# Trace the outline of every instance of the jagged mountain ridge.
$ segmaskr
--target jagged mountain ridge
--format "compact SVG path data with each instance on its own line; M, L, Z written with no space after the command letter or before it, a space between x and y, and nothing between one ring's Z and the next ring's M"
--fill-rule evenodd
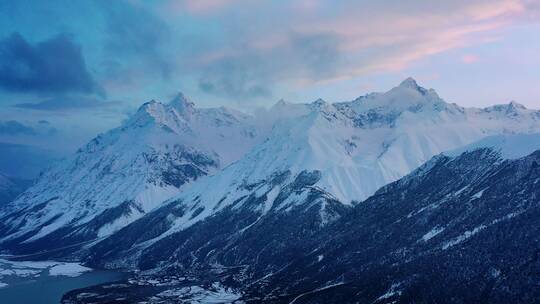
M245 156L254 158L249 164L261 164L245 171L244 178L252 183L265 177L265 171L281 171L296 167L296 172L304 170L320 170L324 172L319 185L345 203L366 198L380 187L405 175L438 153L459 147L489 135L539 132L540 111L528 110L514 103L482 109L466 108L447 103L438 96L434 90L427 90L417 85L413 79L408 79L386 93L373 93L350 102L333 104L319 100L307 105L279 104L269 111L298 113L291 119L284 119L274 129L269 140ZM352 185L351 180L360 186Z
M291 210L310 210L311 219L306 224L323 226L336 220L356 201L361 201L380 187L408 173L436 154L468 144L491 134L529 132L539 129L539 112L516 107L512 104L484 109L467 109L443 102L434 91L421 88L410 78L387 93L378 94L377 102L359 99L352 102L333 105L320 100L310 104L287 104L280 101L269 113L289 113L275 125L267 139L247 153L243 158L212 176L203 178L171 200L166 207L138 223L134 223L127 229L119 231L115 237L98 245L92 259L114 265L149 268L174 262L179 251L184 251L182 255L201 248L186 249L183 243L194 228L225 213L230 218L251 218L251 221L239 220L234 226L237 231L247 231L272 222L273 217L291 217L283 222L292 222ZM354 117L362 117L361 113L372 113L375 104L379 115L360 126L350 119L350 113L356 113ZM157 222L161 219L159 228L141 238L131 239L129 235L144 231L149 223ZM289 192L290 187L305 175L318 176L305 186ZM210 254L199 261L203 264L214 259ZM243 253L249 261L249 249L243 249ZM402 101L394 96L412 96ZM335 208L335 202L342 204L346 208ZM155 257L155 252L164 253L159 257ZM128 261L122 258L130 255ZM108 256L101 255L104 250ZM114 248L114 244L123 244Z
M38 240L50 241L70 235L90 239L109 235L162 204L169 196L188 212L174 212L161 227L160 231L140 244L135 242L139 249L151 247L153 243L187 228L226 209L246 207L251 210L250 197L262 202L256 209L257 218L271 210L286 210L311 206L313 200L308 194L312 191L348 207L374 193L378 188L405 175L436 154L468 144L485 136L508 133L526 133L540 130L540 112L526 109L514 103L482 109L468 109L444 102L434 91L421 88L413 79L408 79L388 92L369 94L350 102L331 104L318 100L310 104L291 104L280 102L270 109L251 117L223 109L197 109L181 95L166 107L154 101L146 104L123 127L111 132L104 138L99 137L85 148L92 160L99 159L94 156L106 156L111 146L121 146L116 153L131 155L122 166L115 168L113 175L105 174L111 180L98 179L107 184L77 183L78 179L68 178L72 183L57 191L59 198L75 192L77 201L64 203L67 212L86 204L85 200L98 198L100 218L86 217L84 207L75 214L58 211L56 197L44 185L48 184L47 178L61 181L65 171L86 172L88 168L78 166L89 162L79 161L44 178L42 184L32 188L15 205L20 207L19 212L5 215L0 234L12 248L23 247L30 251L39 248ZM189 166L191 177L198 180L181 191L159 170L171 167L175 177L178 172L177 165L185 165L186 158L198 160L197 166ZM299 191L289 192L281 207L273 201L304 172L318 172L317 182ZM141 147L157 145L167 147L162 154L137 150L140 141L134 138L143 138L150 143ZM141 174L141 162L149 167L154 174ZM278 184L270 182L283 173L285 178ZM324 204L319 204L320 218L325 218ZM117 177L127 186L125 190L114 182ZM151 187L144 190L145 178L151 178ZM117 191L123 192L120 199L112 199ZM137 181L128 181L127 175L139 177ZM98 161L102 169L106 169L107 161ZM199 178L207 173L216 173L212 176ZM56 205L54 209L42 209L46 206ZM79 190L90 184L87 192ZM325 223L339 216L329 216ZM31 213L23 208L35 208ZM209 120L215 124L207 128ZM165 186L153 187L157 183Z

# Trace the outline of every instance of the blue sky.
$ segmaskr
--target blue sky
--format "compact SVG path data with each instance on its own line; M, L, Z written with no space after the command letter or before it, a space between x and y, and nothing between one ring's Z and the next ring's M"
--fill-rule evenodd
M465 106L485 106L514 100L532 108L540 108L540 6L536 0L346 1L300 0L284 1L194 0L42 1L0 1L0 126L8 126L0 134L0 141L37 145L71 152L95 134L115 126L140 104L150 99L167 100L180 90L201 106L225 105L249 111L261 106L270 106L281 98L293 102L309 102L320 97L331 102L349 100L372 91L386 91L408 76L415 77L422 86L435 88L443 99ZM23 125L17 132L14 122Z

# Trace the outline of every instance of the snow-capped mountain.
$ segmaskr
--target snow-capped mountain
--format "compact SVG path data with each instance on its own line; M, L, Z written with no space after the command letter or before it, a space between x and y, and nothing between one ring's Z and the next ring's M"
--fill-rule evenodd
M316 234L319 229L337 220L358 202L363 201L381 187L406 175L437 154L464 146L488 136L519 133L540 132L540 112L526 109L513 103L484 109L464 108L444 102L434 91L421 88L410 78L388 92L372 94L347 103L331 104L318 100L310 104L289 104L281 102L269 110L267 116L275 117L277 113L287 113L274 123L272 130L264 142L256 146L238 161L211 176L202 178L159 209L127 227L95 247L91 256L92 261L101 265L149 268L177 264L180 259L185 267L212 264L255 264L262 258L253 242L261 242L279 247L294 246L287 242L286 234ZM275 251L265 258L284 262L272 264L279 268L289 261ZM215 231L214 238L210 239L205 234L207 230ZM271 228L278 224L283 230L270 233Z
M251 116L224 109L198 109L181 95L167 105L154 102L147 103L121 127L96 138L72 158L48 173L33 187L14 203L11 214L3 213L0 231L5 246L31 251L39 248L40 243L61 239L66 244L105 237L125 226L115 237L102 243L92 259L106 262L101 251L104 247L113 264L127 262L118 260L127 251L137 251L127 263L131 266L144 263L149 267L174 258L173 252L164 249L165 243L171 249L180 247L187 229L212 217L218 217L231 212L245 220L235 222L226 234L246 232L260 225L269 225L276 216L284 226L294 221L292 214L309 217L304 221L322 227L340 218L345 210L370 196L379 188L404 176L432 157L444 151L459 148L489 135L540 132L540 112L513 103L481 109L467 108L447 103L432 90L423 89L411 78L386 93L372 93L349 102L331 104L321 100L308 104L294 104L280 102L271 108ZM124 241L115 242L115 248L106 248L106 243L120 236ZM296 226L298 234L304 228Z
M258 130L254 128L252 117L224 108L199 109L181 94L167 104L151 101L141 106L138 111L118 128L98 136L72 156L44 174L39 181L2 213L1 233L5 247L9 244L23 244L30 250L42 242L54 240L67 245L106 236L136 219L158 206L163 201L178 193L186 186L202 176L216 172L239 158L259 140Z

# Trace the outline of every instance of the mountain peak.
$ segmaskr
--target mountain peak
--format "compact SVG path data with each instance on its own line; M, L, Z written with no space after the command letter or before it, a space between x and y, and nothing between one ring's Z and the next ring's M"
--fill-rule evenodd
M180 92L169 102L169 106L170 106L174 108L180 113L190 113L193 111L195 104L181 92Z
M507 104L503 104L495 105L488 107L484 109L490 112L493 111L497 112L504 113L507 115L516 115L525 111L527 111L527 108L523 105L514 101L512 101Z
M418 84L414 78L410 77L408 77L408 78L402 81L398 87L394 88L394 89L398 89L398 91L402 91L403 89L407 89L413 91L418 92L420 95L428 97L428 99L438 101L440 98L434 89L427 89L419 85Z
M512 100L509 104L508 103L509 108L516 109L520 109L524 110L527 109L525 106L517 102Z
M137 113L149 113L149 111L153 111L151 109L156 107L156 106L160 103L153 99L144 103L138 108Z
M163 104L153 99L144 103L140 106L135 114L130 117L126 123L129 125L135 124L133 125L140 126L145 125L152 121L160 120L163 115L165 111Z
M335 110L332 104L329 103L321 98L318 98L318 99L311 103L309 106L311 109L317 112L332 112Z
M400 83L399 87L415 89L418 89L419 87L419 86L414 78L410 77L408 77Z
M321 98L319 98L313 102L312 103L313 106L317 107L321 107L327 104L327 102Z
M275 105L280 106L286 105L287 103L283 98L279 100Z

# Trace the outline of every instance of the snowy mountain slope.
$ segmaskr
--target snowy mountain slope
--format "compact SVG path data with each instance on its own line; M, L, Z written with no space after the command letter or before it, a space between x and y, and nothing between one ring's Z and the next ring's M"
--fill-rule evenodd
M304 254L278 273L268 275L249 287L246 297L265 297L279 303L288 303L296 298L295 303L408 303L412 302L463 303L531 303L540 296L538 288L538 234L540 207L538 199L540 174L540 146L536 136L536 151L522 157L506 159L509 146L472 149L455 156L438 156L406 177L382 188L341 220L323 230L304 247Z
M330 223L337 220L350 209L327 193L313 185L320 179L320 171L304 171L294 176L288 171L276 175L266 181L252 185L244 185L239 190L246 194L239 198L232 204L224 207L199 204L184 204L180 201L175 201L154 211L93 246L84 256L89 264L104 267L123 267L145 269L164 269L175 268L191 271L213 265L218 268L239 265L266 265L270 260L274 261L271 267L276 269L288 263L294 252L295 242L304 237L308 238Z
M94 247L93 257L111 262L111 250L124 246L132 249L115 257L119 259L138 255L141 268L159 267L144 276L130 280L120 287L106 286L70 292L70 303L104 303L102 299L131 297L143 282L160 282L155 286L147 286L145 296L149 298L166 288L174 290L190 283L207 285L220 284L234 289L246 303L357 303L410 303L413 299L428 303L475 303L485 298L494 303L529 303L539 296L536 286L539 216L540 144L538 134L497 136L505 140L483 140L452 156L438 155L405 177L382 188L364 202L337 212L339 217L321 226L318 204L293 206L285 212L271 209L262 217L255 207L264 206L270 192L258 199L254 195L242 204L244 208L232 206L164 238L141 252L136 248L160 232L156 227L157 222L167 226L167 222L192 210L176 208L181 202L165 206L143 217ZM320 174L304 172L293 192L303 193L302 189L317 182ZM516 155L514 146L505 143L531 142ZM280 193L274 202L279 206L288 195ZM280 184L285 180L281 177L273 180L272 184ZM82 292L92 295L88 297L76 297ZM344 205L325 201L330 206ZM175 303L173 297L163 303Z
M118 233L113 239L98 245L93 259L114 265L153 267L162 264L174 263L176 249L186 254L198 248L185 249L185 241L204 237L191 232L208 223L218 226L217 218L253 218L252 221L238 221L221 240L235 239L233 247L237 248L237 239L261 226L271 227L273 216L281 217L280 227L292 226L298 215L290 210L309 210L313 213L309 221L303 221L304 228L309 227L312 232L340 218L342 214L335 207L328 215L325 208L337 202L349 208L372 194L379 188L409 173L430 158L444 151L463 146L492 134L526 133L540 130L540 116L538 111L524 109L513 104L482 109L466 109L443 102L434 91L421 88L413 80L409 79L389 92L371 95L374 100L358 99L352 102L333 105L320 100L305 105L279 103L269 111L269 117L274 113L289 113L275 123L267 139L255 147L241 159L212 176L202 178L191 187L169 201L166 206ZM116 248L111 248L136 232L146 231L148 223L161 222L159 228L142 238L136 238ZM308 184L293 191L288 190L307 174L313 177ZM128 251L131 260L121 261ZM354 118L362 119L362 123L355 122Z
M253 127L251 117L225 108L209 109L198 109L188 100L181 93L167 105L153 101L146 103L120 127L98 136L71 157L43 175L38 182L1 214L0 234L6 247L12 244L27 244L28 250L48 241L60 239L65 244L106 236L153 209L166 199L178 193L187 184L205 175L213 173L237 159L259 140L258 130Z

